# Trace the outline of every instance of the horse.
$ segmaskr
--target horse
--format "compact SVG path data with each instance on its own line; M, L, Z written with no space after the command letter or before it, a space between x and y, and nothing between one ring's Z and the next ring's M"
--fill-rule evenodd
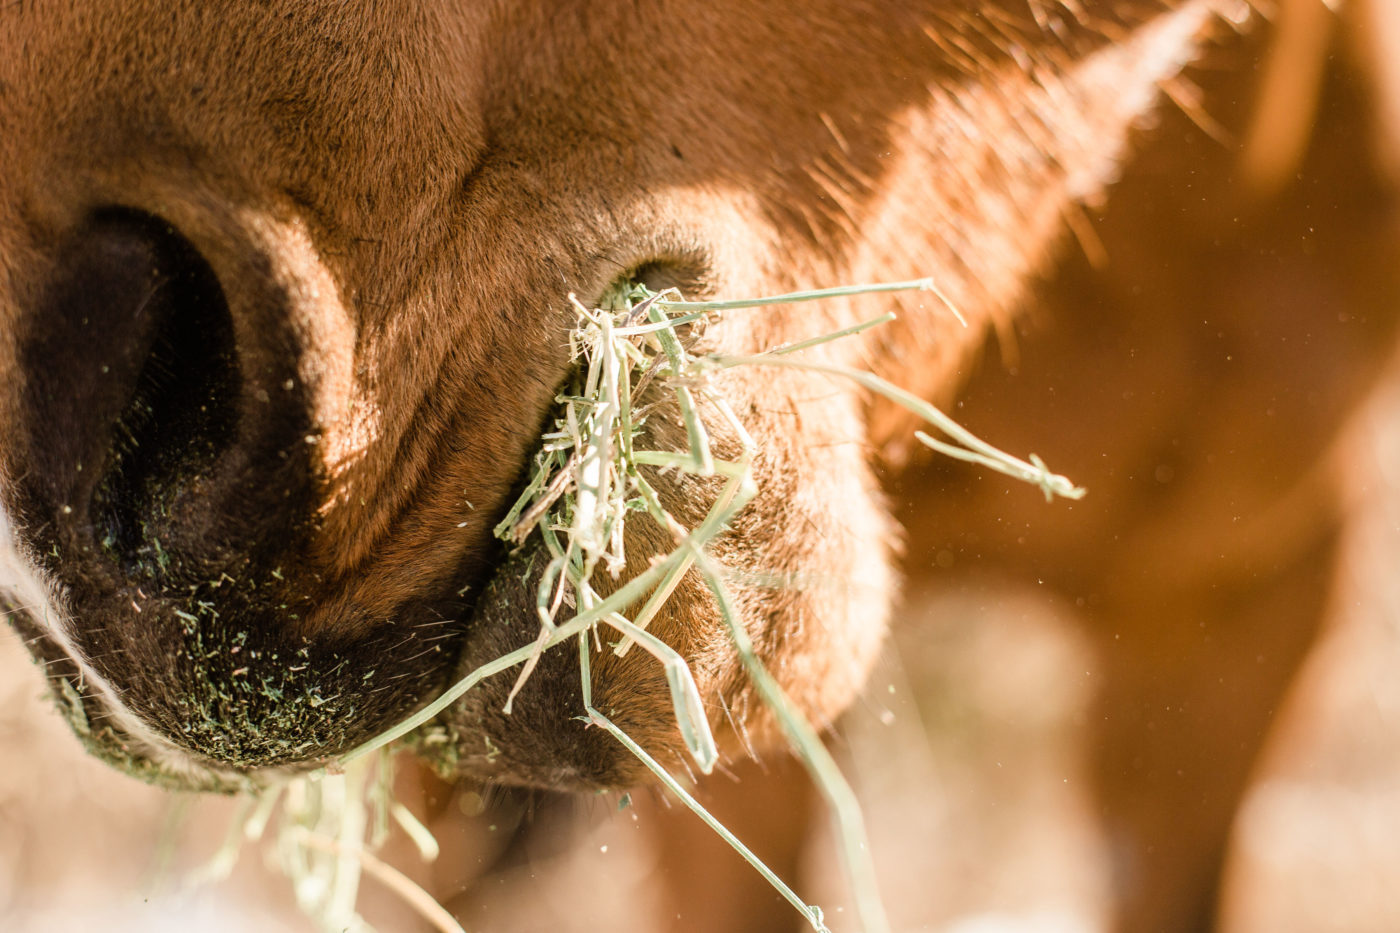
M1302 2L1289 5L1261 83L1247 7L1215 0L1128 0L669 5L244 2L209 4L76 0L0 10L0 385L0 595L91 753L174 788L219 789L326 765L422 707L461 675L538 637L536 595L549 555L539 537L512 551L492 533L520 490L573 362L574 297L591 308L623 282L704 297L771 294L822 284L931 278L940 292L867 296L714 318L697 339L703 352L746 356L896 312L895 322L820 349L830 366L857 366L930 401L962 398L974 427L998 442L1025 441L1091 491L1082 504L1034 505L917 449L907 415L859 386L800 369L733 369L715 381L754 447L755 499L714 542L744 630L781 690L817 729L830 728L868 681L901 596L954 561L1013 566L1076 599L1099 661L1091 782L1112 852L1116 928L1186 930L1209 924L1232 820L1276 708L1314 641L1337 565L1345 481L1324 454L1380 378L1394 337L1393 156L1384 55L1363 48L1329 80ZM597 654L586 686L572 653L548 650L513 696L511 677L489 677L448 710L452 781L576 793L625 790L649 779L637 757L578 715L582 691L660 761L684 760L665 671L643 652ZM650 628L686 660L726 761L735 766L782 743L707 586L689 574ZM713 483L657 472L659 501L685 526L702 521ZM631 523L621 580L640 574L672 541ZM1160 142L1164 93L1200 125L1194 148ZM1338 199L1330 214L1287 183L1305 163ZM655 418L641 436L675 448L679 418ZM1308 148L1313 111L1344 129ZM979 362L994 343L1009 363Z

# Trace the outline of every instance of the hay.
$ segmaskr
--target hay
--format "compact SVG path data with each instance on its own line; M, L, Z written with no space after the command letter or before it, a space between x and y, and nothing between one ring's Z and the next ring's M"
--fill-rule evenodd
M1047 495L1077 498L1084 492L1033 456L1020 461L972 435L935 407L868 372L802 359L802 351L884 324L893 314L752 356L696 355L692 352L708 318L718 312L879 292L917 289L938 292L930 279L793 293L769 298L688 303L675 291L655 293L635 284L619 287L595 310L572 299L579 323L571 341L579 368L559 400L560 411L535 458L528 485L495 530L498 537L517 546L538 532L551 559L537 591L538 636L533 642L476 669L413 716L341 757L334 771L298 778L265 792L261 805L249 809L210 874L225 873L242 842L259 838L274 809L280 811L276 850L303 907L325 930L366 929L355 911L355 895L362 868L390 884L442 931L460 929L428 895L370 855L396 818L419 843L425 859L435 854L430 835L389 798L390 748L418 730L428 730L435 718L485 677L520 667L506 711L546 650L577 638L583 688L580 713L615 737L671 791L745 858L819 931L827 931L820 908L805 903L737 838L702 808L678 781L591 703L590 659L600 623L618 632L617 655L639 645L664 666L680 735L697 768L708 774L719 757L695 681L683 657L646 629L686 573L695 568L712 593L745 669L833 812L841 854L863 929L869 933L888 931L858 802L814 727L792 705L757 656L734 609L722 567L707 552L712 541L759 491L750 472L756 445L724 398L710 385L713 373L742 366L795 368L845 378L919 415L943 436L917 431L918 440L935 450L1034 484ZM660 467L722 480L718 494L700 523L687 529L666 511L641 467ZM654 521L672 536L676 547L605 596L594 584L599 572L618 576L625 562L623 529L628 521ZM653 382L671 391L686 432L687 451L642 450L636 445L646 419L655 411L634 408L633 403ZM739 455L726 459L715 455L700 400L738 441ZM561 620L567 592L573 596L572 614Z

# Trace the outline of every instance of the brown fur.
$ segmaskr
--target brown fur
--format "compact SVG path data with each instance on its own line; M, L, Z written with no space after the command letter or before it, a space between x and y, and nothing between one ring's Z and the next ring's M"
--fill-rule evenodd
M16 623L58 680L97 674L109 692L80 683L86 713L100 723L119 704L132 717L96 729L96 750L115 759L192 758L195 783L224 784L245 770L320 761L360 742L476 665L534 637L532 554L504 555L491 538L567 370L568 292L592 302L615 280L641 270L701 294L764 294L804 285L933 275L972 323L964 330L933 300L899 299L899 324L830 351L932 397L947 397L989 330L1007 331L1028 282L1113 177L1158 91L1220 33L1210 0L947 4L524 4L110 3L93 1L0 9L0 260L0 502L53 605L73 620L67 645L21 604ZM718 547L735 569L799 582L741 591L746 624L783 685L820 724L830 723L858 691L882 639L895 590L893 521L874 471L906 459L905 420L829 379L757 371L726 375L722 387L759 443L760 498ZM624 750L578 723L578 675L570 652L548 655L509 719L500 713L510 676L491 679L451 711L462 777L562 788L626 787L642 774ZM761 743L768 729L699 583L692 581L657 629L690 658L715 719ZM1152 588L1128 572L1108 600L1146 627L1137 684L1170 677L1147 661L1219 568L1188 545ZM640 651L595 671L597 700L652 749L671 755L677 746L661 673ZM722 349L753 350L869 317L889 301L730 314L706 338ZM149 395L182 434L131 417L128 401L162 338L196 357L203 412L186 411L169 385ZM1292 534L1230 526L1243 566L1281 568L1325 552L1332 519L1324 505ZM1189 541L1195 511L1134 512L1125 505L1105 520L1123 528L1125 565L1152 566L1156 543ZM1068 531L1046 536L1070 579L1102 563ZM1091 463L1073 463L1104 503L1130 503ZM673 481L667 505L693 520L704 490ZM1130 847L1156 846L1159 810L1130 820ZM1191 507L1221 522L1231 510L1205 490ZM1307 639L1301 636L1264 694L1276 696ZM1115 428L1142 445L1133 429L1161 423L1129 412ZM634 570L664 542L630 541ZM1227 793L1207 823L1218 836L1235 796ZM1262 501L1293 489L1239 480ZM1093 387L1121 375L1087 365L1080 372ZM137 436L125 454L112 440L118 420ZM221 338L177 336L190 319ZM1229 758L1238 785L1253 746ZM918 535L940 504L908 519ZM1125 721L1109 747L1134 747ZM1126 916L1169 916L1155 901Z

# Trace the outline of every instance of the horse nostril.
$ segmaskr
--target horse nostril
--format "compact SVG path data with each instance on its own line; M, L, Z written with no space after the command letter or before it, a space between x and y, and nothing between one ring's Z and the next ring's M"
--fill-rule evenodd
M52 506L64 515L84 509L95 541L127 570L165 563L161 545L151 526L166 515L171 501L209 471L235 439L240 388L233 324L222 289L211 267L188 241L159 219L130 210L109 210L97 214L66 251L26 349L27 393L36 447L47 450L56 468L49 482Z
M233 438L240 380L235 357L233 327L220 285L205 260L182 238L168 229L158 240L159 255L143 312L150 317L149 347L128 399L111 428L107 463L93 495L93 521L103 546L129 563L162 558L158 539L143 534L143 518L162 514L164 504L196 478L207 473Z

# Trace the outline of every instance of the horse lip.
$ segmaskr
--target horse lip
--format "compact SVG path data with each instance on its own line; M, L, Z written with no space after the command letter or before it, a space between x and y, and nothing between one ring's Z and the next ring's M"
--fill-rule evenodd
M92 684L81 663L32 620L27 610L19 608L10 612L10 621L35 661L41 666L56 707L87 751L120 771L172 790L190 791L231 792L246 790L261 782L253 776L225 769L169 742L155 730L145 725L136 713L106 699L104 691Z

